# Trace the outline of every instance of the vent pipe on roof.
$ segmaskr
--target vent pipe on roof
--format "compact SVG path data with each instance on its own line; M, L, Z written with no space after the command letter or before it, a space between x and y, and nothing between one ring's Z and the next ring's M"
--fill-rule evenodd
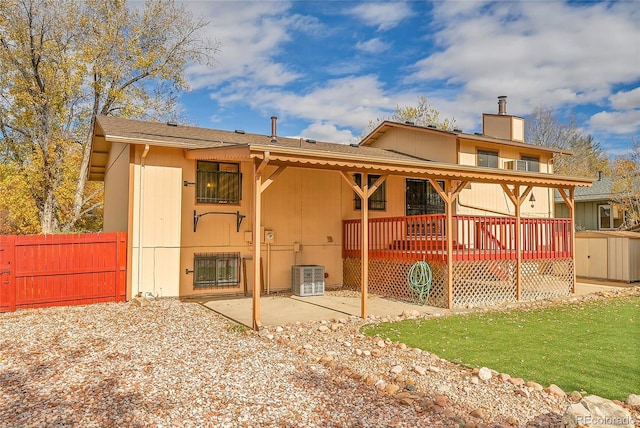
M598 171L598 181L602 181L603 177L603 171Z
M271 116L271 129L272 127L271 134L271 142L277 142L277 125L276 127L277 121L277 117L275 116Z
M498 114L501 115L507 115L506 105L507 103L507 96L498 96Z

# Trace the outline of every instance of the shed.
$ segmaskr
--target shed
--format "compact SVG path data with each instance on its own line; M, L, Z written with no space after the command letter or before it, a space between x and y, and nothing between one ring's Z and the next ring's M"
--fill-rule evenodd
M576 275L582 277L596 278L617 281L633 282L640 281L640 233L621 231L588 231L576 233L575 238L576 242L575 251Z

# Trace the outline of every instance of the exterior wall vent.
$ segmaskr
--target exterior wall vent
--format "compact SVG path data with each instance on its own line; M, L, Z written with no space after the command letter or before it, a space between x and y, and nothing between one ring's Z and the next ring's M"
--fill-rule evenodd
M314 265L294 265L292 268L292 293L302 297L324 295L324 290L325 286L324 279L324 266Z

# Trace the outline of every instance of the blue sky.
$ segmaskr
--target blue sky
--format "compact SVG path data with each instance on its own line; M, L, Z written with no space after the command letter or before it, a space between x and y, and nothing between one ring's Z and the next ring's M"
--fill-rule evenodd
M193 14L211 20L205 34L221 43L216 65L212 70L196 64L187 70L192 91L181 97L184 118L198 126L270 134L270 116L278 116L278 135L347 143L358 141L371 119L387 117L398 106L415 105L422 94L444 117L455 118L457 127L466 132L479 132L482 113L497 113L497 95L508 95L507 113L525 117L537 107L553 108L562 121L573 115L583 132L593 135L609 155L622 154L632 146L632 137L640 138L640 2L486 1L456 1L360 2L350 1L197 1L184 3Z

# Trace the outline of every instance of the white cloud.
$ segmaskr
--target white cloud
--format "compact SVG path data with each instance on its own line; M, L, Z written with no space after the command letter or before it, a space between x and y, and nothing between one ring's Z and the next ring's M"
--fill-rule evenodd
M351 131L338 129L335 125L324 122L314 122L302 131L302 137L323 141L342 143L345 144L353 142L359 138L353 135Z
M273 58L283 43L290 40L289 30L293 28L297 30L305 29L310 32L318 32L320 24L312 18L298 15L286 15L291 5L287 2L221 2L215 2L215 8L208 2L190 2L184 3L196 16L200 15L212 21L206 35L221 42L220 52L216 56L217 66L212 70L205 66L193 65L188 70L189 82L194 89L213 87L231 80L239 79L249 81L254 85L267 85L282 86L299 78L301 73L289 70L282 64L275 63Z
M610 102L612 107L617 110L635 109L640 108L640 86L634 89L629 91L621 91L609 97Z
M401 2L365 2L349 10L348 14L359 19L369 26L377 26L378 31L385 31L393 28L400 24L403 20L411 15L411 9L407 3Z
M629 134L640 131L640 109L634 110L609 112L603 111L592 116L589 121L590 126L597 130L604 131L611 134Z
M412 82L440 81L459 88L460 96L478 100L489 99L494 100L496 95L509 95L522 109L509 111L515 114L526 114L539 105L574 105L592 102L602 102L609 96L611 86L623 82L632 82L640 78L640 42L638 38L640 11L633 2L567 4L560 2L498 2L489 4L472 2L437 2L435 6L435 19L440 27L434 35L438 50L415 64L414 72L407 81Z
M328 80L304 93L298 93L269 88L264 88L254 92L239 96L249 103L253 109L260 110L267 108L271 111L275 110L285 114L312 121L322 120L340 126L364 129L370 120L381 115L383 111L389 107L390 100L384 93L381 82L374 76L369 75Z
M363 42L358 42L356 45L356 49L367 53L375 54L379 54L389 49L390 45L384 42L378 38L374 38Z

